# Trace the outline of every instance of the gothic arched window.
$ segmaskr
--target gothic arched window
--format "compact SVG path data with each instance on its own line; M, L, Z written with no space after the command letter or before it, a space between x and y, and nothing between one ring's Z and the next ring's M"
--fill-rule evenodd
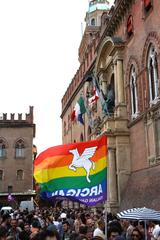
M6 158L6 144L4 140L2 139L0 139L0 158Z
M92 140L91 139L92 130L90 126L88 128L88 140Z
M64 131L64 137L67 133L66 124L65 120L63 125Z
M84 141L83 134L81 132L80 138L80 142L83 142Z
M127 23L127 32L128 36L131 36L133 33L133 17L131 14L128 18Z
M138 103L137 88L137 76L136 71L134 65L131 66L130 79L130 84L131 100L131 112L132 118L136 117L138 113Z
M144 7L146 10L147 11L151 8L152 4L152 1L150 0L143 0L144 2Z
M17 180L23 180L23 170L19 169L18 171L17 169Z
M92 18L91 21L91 26L95 26L96 22L95 23L95 18Z
M15 157L18 158L24 158L25 157L24 152L25 147L24 142L22 139L20 139L16 142L15 147Z
M149 84L149 88L150 102L152 104L157 102L158 98L158 68L157 57L157 53L155 48L153 44L151 44L149 48L148 55L148 59L147 63Z

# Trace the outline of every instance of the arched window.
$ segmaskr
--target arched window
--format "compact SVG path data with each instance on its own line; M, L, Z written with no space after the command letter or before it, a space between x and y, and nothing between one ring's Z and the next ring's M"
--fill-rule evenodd
M4 140L2 139L0 139L0 158L6 158L6 144Z
M64 120L64 136L65 136L67 132L66 129L66 122Z
M68 130L70 130L71 126L71 117L72 116L68 115Z
M83 142L84 138L83 139L83 134L81 132L80 141L81 142Z
M3 179L3 170L0 170L0 181L4 180Z
M15 147L15 157L18 158L24 158L25 156L24 151L25 147L24 142L22 139L20 139L16 142Z
M88 140L91 140L91 136L92 130L90 126L88 128Z
M22 179L23 181L23 170L19 169L18 171L17 169L17 180L21 181Z
M131 36L133 33L133 17L131 14L128 18L127 23L127 32L128 36Z
M147 61L148 67L147 65L148 69L148 73L149 85L150 103L151 104L153 104L157 102L158 98L158 68L157 57L157 53L155 48L153 44L151 44L149 48L148 55L148 63Z
M137 88L137 76L136 71L134 66L132 64L131 68L130 77L130 84L131 100L131 112L132 118L133 118L137 117L138 113L138 103Z
M144 7L146 10L147 11L151 8L152 4L152 1L150 0L143 0L144 2Z
M92 18L91 21L91 26L95 26L96 23L94 18Z

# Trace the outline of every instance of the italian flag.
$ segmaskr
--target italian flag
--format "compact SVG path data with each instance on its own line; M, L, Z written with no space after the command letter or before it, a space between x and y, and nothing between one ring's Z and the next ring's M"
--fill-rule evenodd
M75 121L76 120L80 122L81 124L85 124L84 123L82 115L86 112L86 110L83 97L81 95L79 99L77 102L71 115L71 121Z

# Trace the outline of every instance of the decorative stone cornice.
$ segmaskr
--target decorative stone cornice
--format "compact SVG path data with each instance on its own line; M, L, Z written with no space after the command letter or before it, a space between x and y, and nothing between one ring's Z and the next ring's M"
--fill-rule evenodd
M111 15L109 21L108 21L105 29L103 33L102 34L102 39L106 36L113 36L115 31L120 23L124 17L127 11L128 9L129 11L130 6L133 4L134 0L119 0L116 5L114 9L112 7L111 11Z

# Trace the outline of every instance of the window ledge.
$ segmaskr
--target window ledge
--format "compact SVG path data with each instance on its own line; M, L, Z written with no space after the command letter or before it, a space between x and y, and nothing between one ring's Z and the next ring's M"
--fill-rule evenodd
M15 156L15 159L25 159L25 157L20 157L22 156L18 157Z
M3 160L7 158L6 156L2 156L1 155L0 160Z

